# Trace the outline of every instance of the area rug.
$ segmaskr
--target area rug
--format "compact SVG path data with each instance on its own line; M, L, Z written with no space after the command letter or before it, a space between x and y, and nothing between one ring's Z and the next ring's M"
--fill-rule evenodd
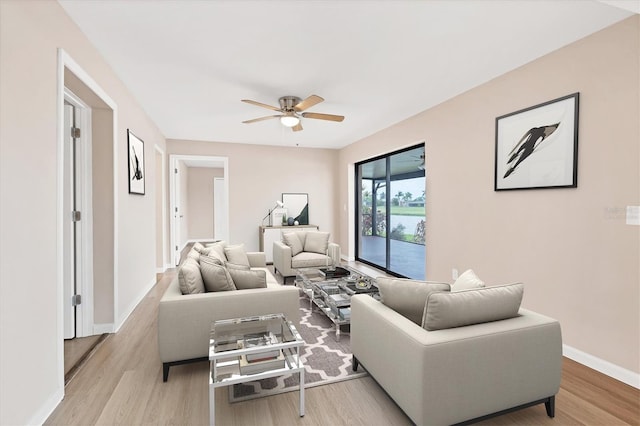
M351 361L350 338L348 326L343 326L339 341L336 341L335 326L325 315L318 311L311 312L309 308L309 299L301 295L300 300L301 320L298 330L306 345L301 351L301 359L305 368L305 389L312 387L358 378L368 375L360 364L357 372L353 372ZM299 386L298 374L294 374L229 386L229 402L235 402L270 395L298 390Z

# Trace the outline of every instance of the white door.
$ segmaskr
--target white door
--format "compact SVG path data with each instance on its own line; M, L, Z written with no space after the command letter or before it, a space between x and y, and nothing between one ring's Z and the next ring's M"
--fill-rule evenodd
M171 207L173 215L173 224L174 240L173 238L174 245L173 249L174 265L179 265L181 255L179 245L180 247L182 222L181 203L181 195L180 176L178 172L178 161L174 161L172 165L173 169L173 178L174 186L173 184L174 191L173 204Z
M224 178L214 178L214 239L228 241L228 231L227 227L228 221L227 215L228 211L227 204L227 198L225 182Z
M65 102L64 109L64 188L63 194L64 206L63 232L64 243L64 251L63 255L64 261L63 273L64 281L64 339L71 339L76 337L76 310L74 298L77 293L78 283L78 251L80 234L76 219L79 219L74 214L80 204L78 187L76 183L77 171L76 139L72 133L72 129L75 125L75 107Z

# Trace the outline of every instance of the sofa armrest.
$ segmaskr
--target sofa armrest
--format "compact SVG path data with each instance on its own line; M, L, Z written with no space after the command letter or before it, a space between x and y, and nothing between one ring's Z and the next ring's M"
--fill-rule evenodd
M246 252L250 265L250 267L266 267L266 256L264 252Z
M292 255L291 248L282 242L280 241L274 241L273 246L273 264L276 271L280 273L284 277L291 276L295 276L295 271L291 268L292 262Z

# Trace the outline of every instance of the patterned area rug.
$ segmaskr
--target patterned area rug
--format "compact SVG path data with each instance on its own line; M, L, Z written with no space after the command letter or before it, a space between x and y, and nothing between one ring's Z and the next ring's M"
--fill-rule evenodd
M353 372L351 362L350 337L348 333L348 326L342 326L342 333L338 342L336 343L335 328L332 322L320 312L312 312L309 308L309 300L301 295L300 300L301 319L298 331L306 343L301 353L301 359L305 368L305 388L313 387L361 377L368 375L360 364L357 372ZM298 374L289 375L229 386L229 402L235 402L270 395L298 390L299 386Z

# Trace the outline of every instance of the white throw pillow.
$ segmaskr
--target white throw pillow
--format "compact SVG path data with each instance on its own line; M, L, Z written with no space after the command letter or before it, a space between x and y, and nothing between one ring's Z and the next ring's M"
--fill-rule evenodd
M451 292L454 292L471 289L485 288L485 283L477 277L473 270L469 269L459 276L451 287Z
M304 244L304 251L309 252L323 254L327 254L328 242L330 234L329 232L321 232L307 232L306 237Z
M298 254L303 251L303 245L299 237L298 233L294 232L287 232L282 234L283 242L291 248L292 256L296 256Z
M241 265L250 266L250 263L243 244L238 244L240 245L228 246L224 248L224 252L228 261L229 262L235 264Z

